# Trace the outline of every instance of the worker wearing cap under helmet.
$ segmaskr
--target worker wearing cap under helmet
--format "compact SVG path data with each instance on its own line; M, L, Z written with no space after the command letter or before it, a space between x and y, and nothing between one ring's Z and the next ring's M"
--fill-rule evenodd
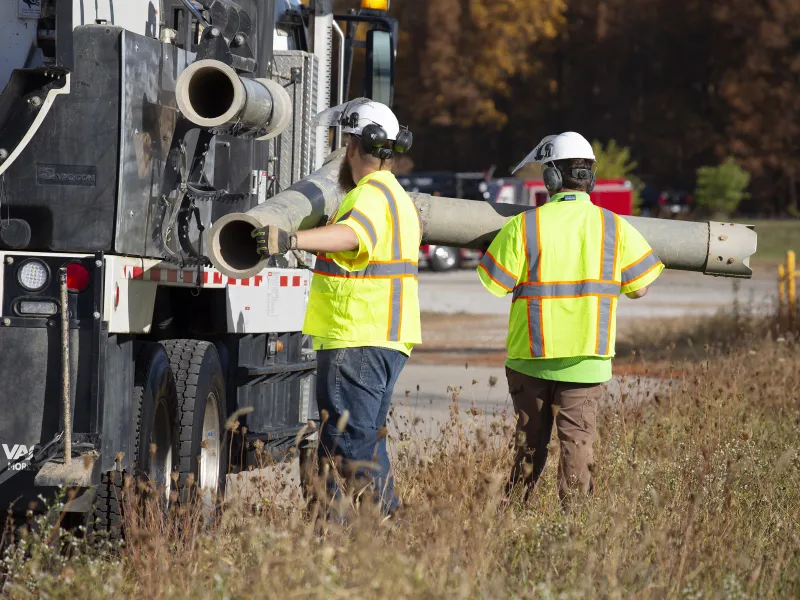
M312 335L318 363L316 400L320 410L328 413L320 434L320 457L322 466L328 457L341 457L344 478L354 474L347 466L352 461L380 464L380 469L372 473L360 466L357 475L373 479L376 500L381 500L384 513L397 508L385 438L381 431L386 422L395 383L414 345L421 341L417 275L421 225L417 208L390 171L394 155L410 150L412 137L386 105L362 97L330 110L346 136L346 152L339 175L339 183L347 193L329 225L292 234L267 226L254 232L261 253L268 255L298 249L318 253L310 290L303 333ZM332 493L340 489L333 477L328 481ZM338 430L345 412L349 413L343 431Z
M554 420L560 443L560 458L558 474L559 495L565 506L570 493L577 489L587 493L593 491L593 447L597 407L602 394L602 384L612 378L618 296L623 292L630 298L641 298L664 267L641 234L623 219L592 204L589 195L595 184L595 157L590 143L576 132L545 137L514 171L531 162L543 164L543 178L551 197L546 204L510 219L491 243L477 270L484 286L496 296L513 295L507 339L506 374L517 418L516 455L508 487L509 493L521 484L526 499L544 468Z

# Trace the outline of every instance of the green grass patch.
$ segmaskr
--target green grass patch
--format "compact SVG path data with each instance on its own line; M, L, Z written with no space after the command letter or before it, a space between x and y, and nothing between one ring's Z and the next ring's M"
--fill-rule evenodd
M740 219L741 222L755 225L758 236L758 249L751 262L757 264L768 265L776 265L785 261L786 251L793 250L800 255L800 219L762 220L754 220Z

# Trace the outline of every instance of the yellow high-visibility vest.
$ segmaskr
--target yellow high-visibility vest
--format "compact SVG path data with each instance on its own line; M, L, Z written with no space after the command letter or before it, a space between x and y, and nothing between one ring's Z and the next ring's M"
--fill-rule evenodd
M478 271L484 286L496 295L513 294L507 338L508 358L515 359L558 358L590 356L611 357L615 354L616 310L619 294L632 292L647 286L658 277L664 266L638 231L615 214L592 204L587 193L558 193L548 204L513 217L500 231L481 260Z
M418 291L418 261L421 236L421 220L413 202L390 171L377 171L363 178L353 190L346 195L331 223L343 224L352 228L359 239L359 248L352 251L320 254L317 258L311 285L303 333L328 339L380 345L389 342L412 344L421 343L421 333Z

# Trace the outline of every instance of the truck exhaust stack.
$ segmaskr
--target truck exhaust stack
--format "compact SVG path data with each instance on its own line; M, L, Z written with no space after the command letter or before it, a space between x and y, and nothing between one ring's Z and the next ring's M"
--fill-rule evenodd
M201 127L220 129L229 128L232 135L254 134L258 140L267 140L279 136L291 123L292 105L289 95L280 84L268 79L254 79L241 77L229 66L219 61L205 59L194 62L182 72L176 83L176 98L179 109L186 119Z

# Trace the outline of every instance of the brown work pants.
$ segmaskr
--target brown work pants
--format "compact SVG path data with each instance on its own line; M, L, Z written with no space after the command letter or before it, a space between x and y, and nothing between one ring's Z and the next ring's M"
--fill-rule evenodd
M560 457L558 475L559 496L565 506L570 495L577 491L588 493L593 492L593 443L595 435L597 407L603 392L602 384L567 383L540 379L506 368L509 389L517 417L515 447L516 455L508 487L509 493L521 483L526 501L545 466L553 424L555 422L560 443Z

